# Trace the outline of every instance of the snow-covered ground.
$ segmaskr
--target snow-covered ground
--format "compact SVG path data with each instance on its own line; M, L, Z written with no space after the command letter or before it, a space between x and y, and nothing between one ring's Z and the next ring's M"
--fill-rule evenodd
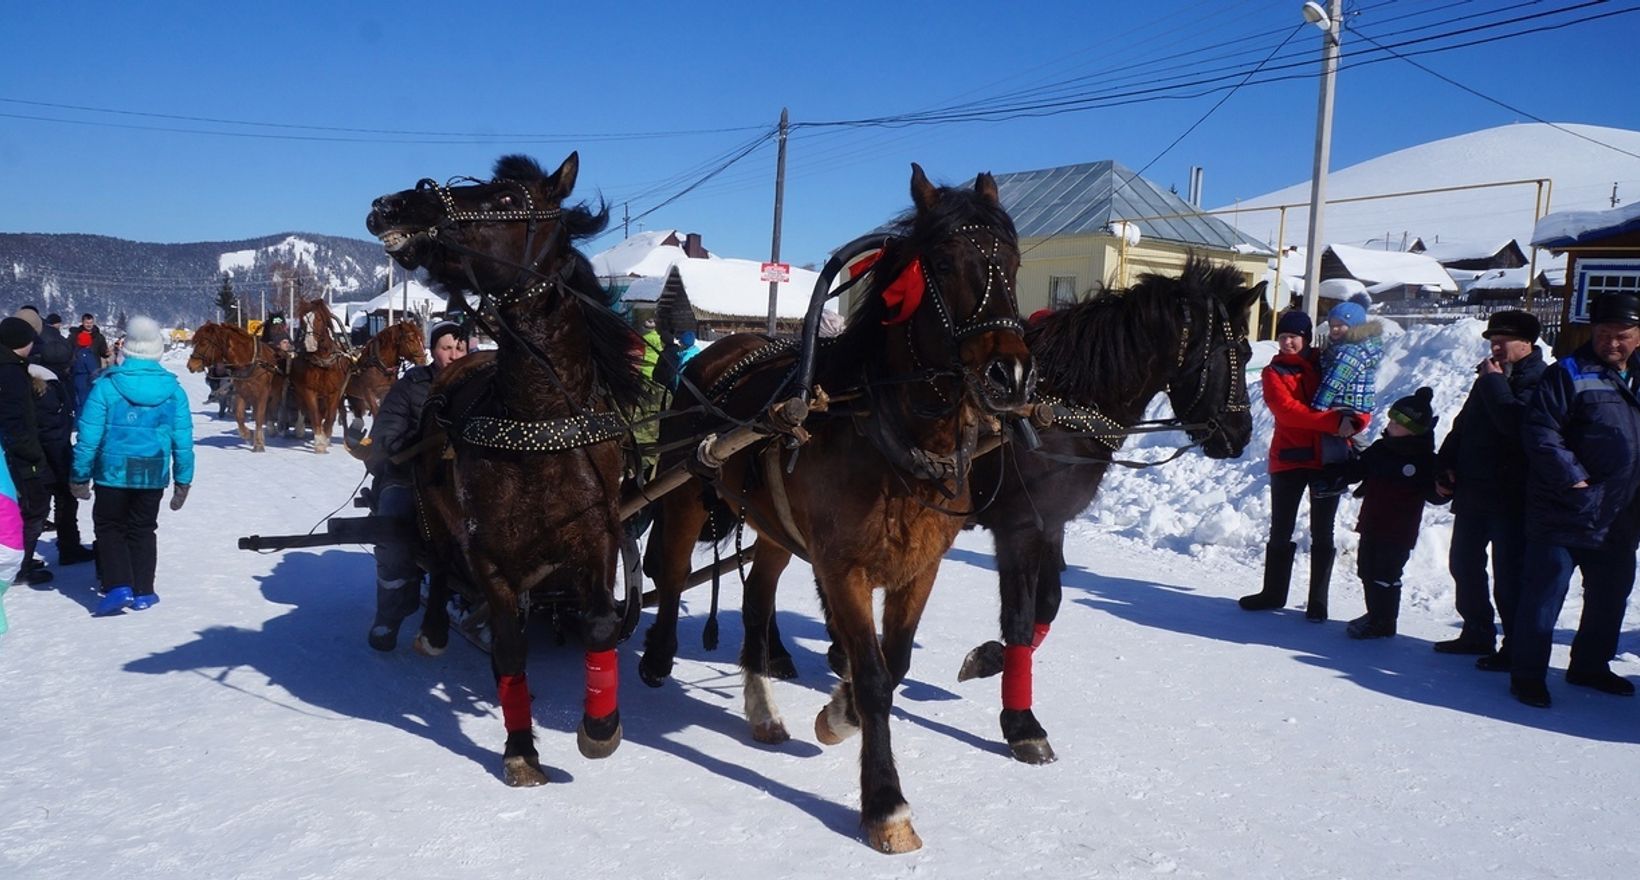
M371 652L363 641L372 606L371 557L356 546L261 555L233 550L236 535L303 532L348 501L361 469L350 458L277 443L255 456L198 403L199 477L185 510L162 513L158 607L116 619L91 619L91 566L65 568L47 590L16 586L7 597L13 629L0 642L0 878L713 877L1132 877L1621 877L1640 863L1633 816L1640 784L1640 703L1567 687L1552 676L1553 710L1530 710L1507 696L1505 678L1428 650L1455 630L1443 557L1448 518L1436 511L1413 565L1398 639L1349 642L1340 622L1312 626L1296 611L1243 614L1233 600L1256 586L1266 504L1262 457L1270 426L1254 391L1259 433L1244 460L1212 463L1192 454L1160 469L1116 475L1097 509L1071 527L1064 610L1038 657L1036 704L1061 759L1046 768L1014 763L999 742L996 680L955 683L962 654L995 632L997 603L989 537L965 532L941 572L908 680L896 696L894 746L925 849L903 857L877 855L857 840L858 740L822 749L808 727L831 685L809 572L797 564L785 576L780 627L794 643L801 678L774 687L796 739L778 748L752 745L741 714L735 582L727 582L722 648L700 649L706 592L691 593L675 682L650 691L634 675L636 642L621 648L625 745L607 761L582 760L572 743L581 692L580 653L538 635L530 664L540 748L554 784L512 791L498 780L502 728L487 659L459 639L441 659ZM1482 352L1478 322L1391 336L1385 401L1427 383L1449 419ZM1334 574L1334 615L1353 617L1361 599L1348 550ZM1640 615L1629 613L1616 670L1640 675ZM1560 669L1580 605L1573 590L1553 662ZM204 400L203 382L184 375L192 399ZM1353 521L1353 501L1340 516L1341 537Z

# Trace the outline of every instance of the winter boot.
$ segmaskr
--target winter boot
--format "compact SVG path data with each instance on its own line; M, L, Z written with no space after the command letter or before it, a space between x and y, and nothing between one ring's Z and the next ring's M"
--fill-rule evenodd
M1367 607L1367 614L1350 622L1347 628L1347 635L1353 639L1366 639L1387 638L1396 635L1399 601L1401 589L1399 585L1385 585L1377 583L1367 583L1364 590Z
M136 611L143 611L159 603L159 597L155 593L136 594L130 606L131 610Z
M104 617L119 614L132 605L134 601L133 589L128 586L117 586L108 590L99 602L93 612L93 616Z
M396 584L388 584L378 579L375 619L366 637L369 646L377 651L390 652L394 650L402 622L414 612L419 605L420 578Z
M1297 546L1293 541L1267 543L1266 558L1261 592L1241 597L1237 602L1243 610L1253 611L1276 609L1284 606L1288 597L1292 569Z
M1328 596L1333 565L1336 555L1336 548L1332 546L1312 546L1309 592L1305 615L1307 620L1314 622L1325 622L1328 616Z

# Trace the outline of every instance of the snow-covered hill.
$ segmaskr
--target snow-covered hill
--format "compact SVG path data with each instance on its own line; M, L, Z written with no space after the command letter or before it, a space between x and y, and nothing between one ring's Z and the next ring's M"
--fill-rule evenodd
M773 686L795 739L777 748L752 745L742 716L736 581L725 580L722 647L700 648L707 592L689 593L675 681L651 691L635 675L636 640L620 648L624 746L607 761L582 760L572 742L581 694L581 653L538 632L529 666L541 754L554 784L514 791L498 781L502 726L488 660L460 639L438 660L366 648L374 568L362 547L337 547L261 555L233 550L235 535L303 532L346 503L363 473L354 460L277 442L256 456L203 404L204 382L183 374L195 411L199 457L195 487L182 512L162 511L158 607L115 619L94 619L91 566L68 567L48 589L15 588L5 597L13 629L0 642L0 876L10 880L447 877L1114 878L1407 878L1624 877L1640 862L1632 812L1640 782L1640 703L1567 687L1553 674L1554 709L1530 710L1508 696L1504 678L1428 648L1455 631L1440 557L1442 515L1430 514L1397 639L1352 643L1339 621L1313 626L1296 610L1248 615L1233 600L1257 585L1268 415L1243 461L1210 462L1191 454L1165 467L1115 478L1095 511L1070 527L1062 613L1037 656L1036 707L1061 759L1045 768L1014 763L999 742L997 681L954 681L963 653L996 632L997 591L990 537L964 532L942 568L892 720L894 749L925 849L900 858L874 854L858 840L858 739L824 749L807 732L832 683L810 570L795 563L783 578L779 625L793 647L801 678ZM1479 357L1478 322L1392 335L1382 381L1391 396L1428 383L1448 419L1468 365ZM1334 616L1355 615L1362 599L1348 548L1334 571ZM1640 615L1630 610L1616 671L1640 675ZM1581 604L1574 586L1552 662L1561 669Z
M1330 172L1327 178L1328 200L1422 189L1535 178L1551 178L1550 211L1608 208L1614 181L1624 203L1640 200L1640 131L1565 123L1561 127L1635 155L1627 155L1544 124L1532 123L1497 127L1415 146ZM1428 244L1451 241L1490 242L1516 238L1525 246L1531 237L1536 186L1522 185L1329 206L1323 219L1326 243L1360 244L1387 236L1393 243L1419 236ZM1273 241L1277 230L1277 212L1244 210L1261 205L1308 203L1310 183L1306 180L1293 186L1219 207L1244 209L1238 214L1224 216L1256 239ZM1307 207L1288 211L1285 243L1302 245L1308 220Z

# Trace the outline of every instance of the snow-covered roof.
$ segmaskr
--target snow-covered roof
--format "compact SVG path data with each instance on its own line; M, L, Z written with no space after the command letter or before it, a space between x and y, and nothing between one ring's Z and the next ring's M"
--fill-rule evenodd
M688 258L682 246L666 243L678 241L677 231L668 229L643 232L632 236L589 258L596 274L606 279L636 277L664 277L675 262ZM717 259L710 255L705 259Z
M761 265L759 261L730 258L681 260L673 266L681 281L690 303L698 316L754 317L767 315L769 283L761 278ZM791 267L790 281L780 284L777 294L776 317L792 319L805 316L810 298L819 276L815 271Z
M1371 287L1381 285L1413 285L1456 293L1457 287L1451 277L1437 261L1425 255L1374 250L1338 244L1329 247L1352 277Z
M403 311L407 301L410 311L429 314L441 314L446 311L447 299L434 292L415 278L397 280L388 290L364 303L345 304L349 314L355 316L391 309L396 312Z
M1473 241L1443 241L1425 245L1420 253L1442 263L1482 259L1492 257L1512 244L1514 239Z
M1485 270L1470 286L1470 290L1484 290L1495 289L1522 290L1527 287L1529 267ZM1548 285L1558 287L1564 283L1565 269L1563 263L1560 267L1540 265L1539 273Z
M1607 210L1558 212L1549 214L1539 219L1534 229L1531 244L1540 247L1560 248L1630 232L1640 231L1640 201Z

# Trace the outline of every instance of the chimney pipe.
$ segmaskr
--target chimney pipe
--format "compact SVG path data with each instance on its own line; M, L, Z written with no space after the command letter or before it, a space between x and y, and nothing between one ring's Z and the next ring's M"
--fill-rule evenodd
M699 259L707 257L708 254L702 243L702 236L698 233L687 233L685 241L684 250L687 257Z

